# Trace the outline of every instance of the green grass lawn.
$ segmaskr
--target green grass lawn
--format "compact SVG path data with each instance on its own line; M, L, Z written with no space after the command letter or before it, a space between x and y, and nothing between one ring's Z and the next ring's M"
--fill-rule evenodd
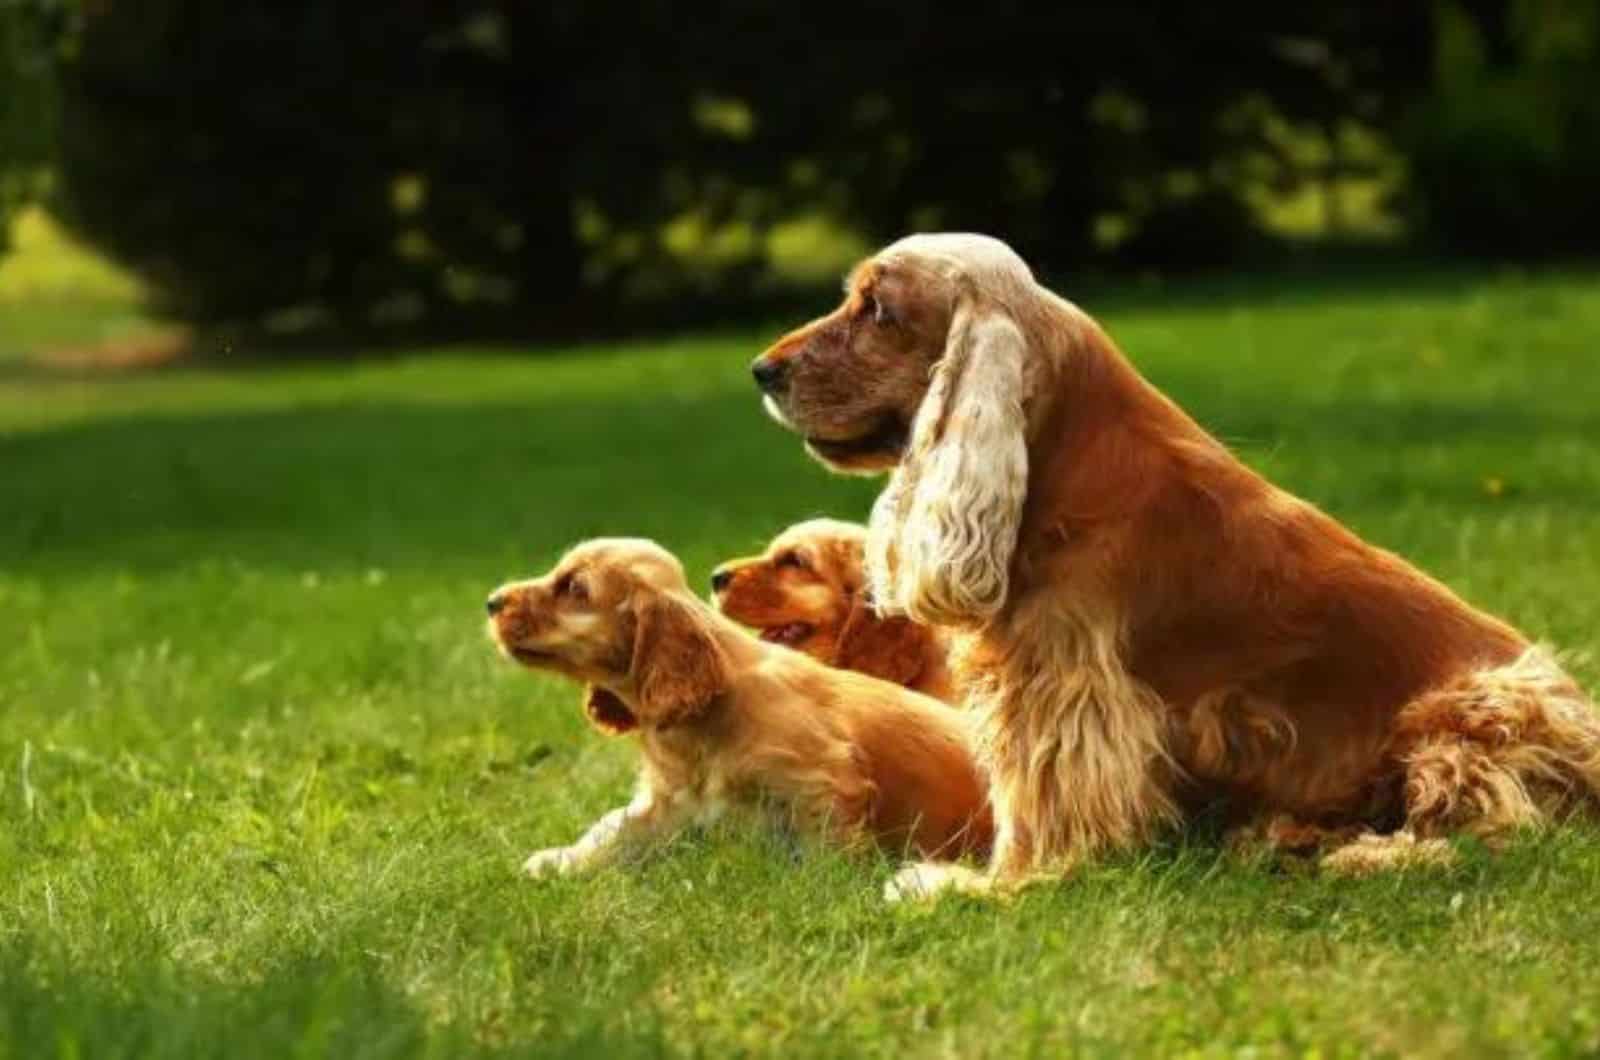
M857 861L738 831L689 838L592 880L528 883L516 871L530 850L565 841L628 794L633 749L586 730L573 687L521 673L493 656L480 625L484 591L590 534L650 534L681 554L693 577L807 515L863 516L876 484L828 477L760 413L745 372L764 335L553 352L439 351L347 366L177 370L101 379L16 368L0 376L0 1058L513 1056L701 1054L1016 1055L1593 1055L1600 1046L1600 828L1574 825L1492 856L1472 847L1453 869L1352 882L1232 859L1198 835L1102 864L1001 906L954 899L931 910L885 908L878 899L889 861ZM1600 648L1600 275L1450 274L1371 282L1132 292L1091 303L1145 372L1271 475L1535 634L1577 651ZM1580 658L1574 669L1593 689L1600 667Z

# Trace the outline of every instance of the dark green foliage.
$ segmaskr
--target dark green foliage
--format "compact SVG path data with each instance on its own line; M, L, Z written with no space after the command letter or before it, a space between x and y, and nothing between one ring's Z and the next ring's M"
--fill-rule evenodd
M1534 257L1600 251L1600 83L1600 72L1583 66L1554 70L1510 73L1476 79L1441 92L1418 113L1412 148L1413 181L1428 232L1452 249L1479 254Z
M0 254L5 254L10 236L10 221L17 207L40 194L54 139L55 109L55 52L64 35L70 17L70 0L0 0Z
M828 2L798 11L783 5L401 0L376 6L351 0L149 0L93 6L64 75L63 201L82 232L151 279L170 310L201 321L273 319L279 326L550 326L610 319L617 309L774 294L763 236L784 219L821 215L873 242L930 226L992 230L1055 269L1111 256L1095 221L1116 213L1131 227L1120 257L1158 265L1223 259L1249 235L1251 220L1239 201L1241 161L1261 154L1280 184L1305 176L1263 154L1270 117L1324 124L1344 114L1379 123L1421 83L1412 58L1427 39L1427 19L1409 6L1233 3L1220 10L1137 2L1069 5L1004 1L979 7Z
M390 183L403 166L426 92L425 24L419 2L370 5L254 2L222 4L177 2L105 5L84 20L78 58L67 67L67 116L61 145L63 190L75 222L101 246L145 272L172 311L197 318L234 317L314 301L347 308L369 304L422 278L387 251L401 230L390 204Z
M1294 188L1333 172L1294 144L1352 126L1393 135L1410 158L1416 227L1451 249L1525 257L1600 247L1600 83L1595 72L1600 9L1594 0L1280 5L1252 0L1202 7L1135 0L1068 5L1012 0L974 7L821 1L801 12L764 3L523 3L518 0L402 0L375 6L348 0L166 0L90 4L74 19L65 0L25 0L60 61L59 205L92 242L138 269L168 311L200 322L263 325L274 331L559 331L629 320L686 321L770 304L789 293L771 266L767 236L788 220L818 217L871 245L920 228L994 231L1048 271L1088 266L1189 267L1238 261L1261 245L1247 191ZM32 143L49 143L54 121L42 120Z
M1412 162L1412 190L1424 232L1453 251L1524 258L1600 251L1600 246L1600 72L1600 1L1582 0L1475 0L1443 8L1436 44L1436 86L1411 119L1404 144Z

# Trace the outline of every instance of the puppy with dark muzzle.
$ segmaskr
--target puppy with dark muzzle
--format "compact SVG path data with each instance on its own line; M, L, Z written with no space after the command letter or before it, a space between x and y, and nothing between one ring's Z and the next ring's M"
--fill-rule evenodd
M828 666L750 635L689 592L680 563L657 544L639 539L600 539L575 547L544 577L505 585L488 597L489 632L503 654L526 666L556 672L588 685L584 708L595 727L612 734L637 732L644 758L637 792L630 805L607 814L575 844L536 852L524 865L531 876L580 872L604 863L627 848L733 809L775 808L797 826L851 847L865 840L943 860L987 851L992 835L985 784L972 758L964 718L943 704L886 682Z
M798 523L779 534L760 555L731 560L717 567L711 582L717 610L757 632L761 639L799 650L828 665L876 676L949 703L955 696L948 659L951 637L903 617L881 617L872 608L863 570L865 528L858 524L823 518Z

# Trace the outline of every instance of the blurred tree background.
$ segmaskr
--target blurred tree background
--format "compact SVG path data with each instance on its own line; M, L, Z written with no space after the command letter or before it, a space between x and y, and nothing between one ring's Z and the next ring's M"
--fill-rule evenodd
M21 206L45 195L60 104L56 92L60 58L56 50L65 41L72 10L52 0L0 0L0 256L7 252L12 218Z
M159 311L198 324L241 326L276 335L546 333L624 322L686 323L754 310L837 281L839 266L871 246L914 229L961 228L994 232L1049 269L1194 269L1278 257L1308 245L1369 245L1525 259L1600 249L1600 0L1173 4L1133 1L1069 5L997 0L987 5L694 3L586 0L233 0L0 0L0 214L39 200L91 245L137 273Z

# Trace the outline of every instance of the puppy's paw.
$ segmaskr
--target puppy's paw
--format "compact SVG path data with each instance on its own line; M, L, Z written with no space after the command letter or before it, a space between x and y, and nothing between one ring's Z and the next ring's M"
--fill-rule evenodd
M989 888L987 876L961 865L928 862L906 864L884 885L884 901L893 904L908 902L929 902L954 891L970 894L986 893Z
M580 870L581 864L571 847L558 847L538 851L528 858L523 865L523 873L532 879L539 879L571 875Z

